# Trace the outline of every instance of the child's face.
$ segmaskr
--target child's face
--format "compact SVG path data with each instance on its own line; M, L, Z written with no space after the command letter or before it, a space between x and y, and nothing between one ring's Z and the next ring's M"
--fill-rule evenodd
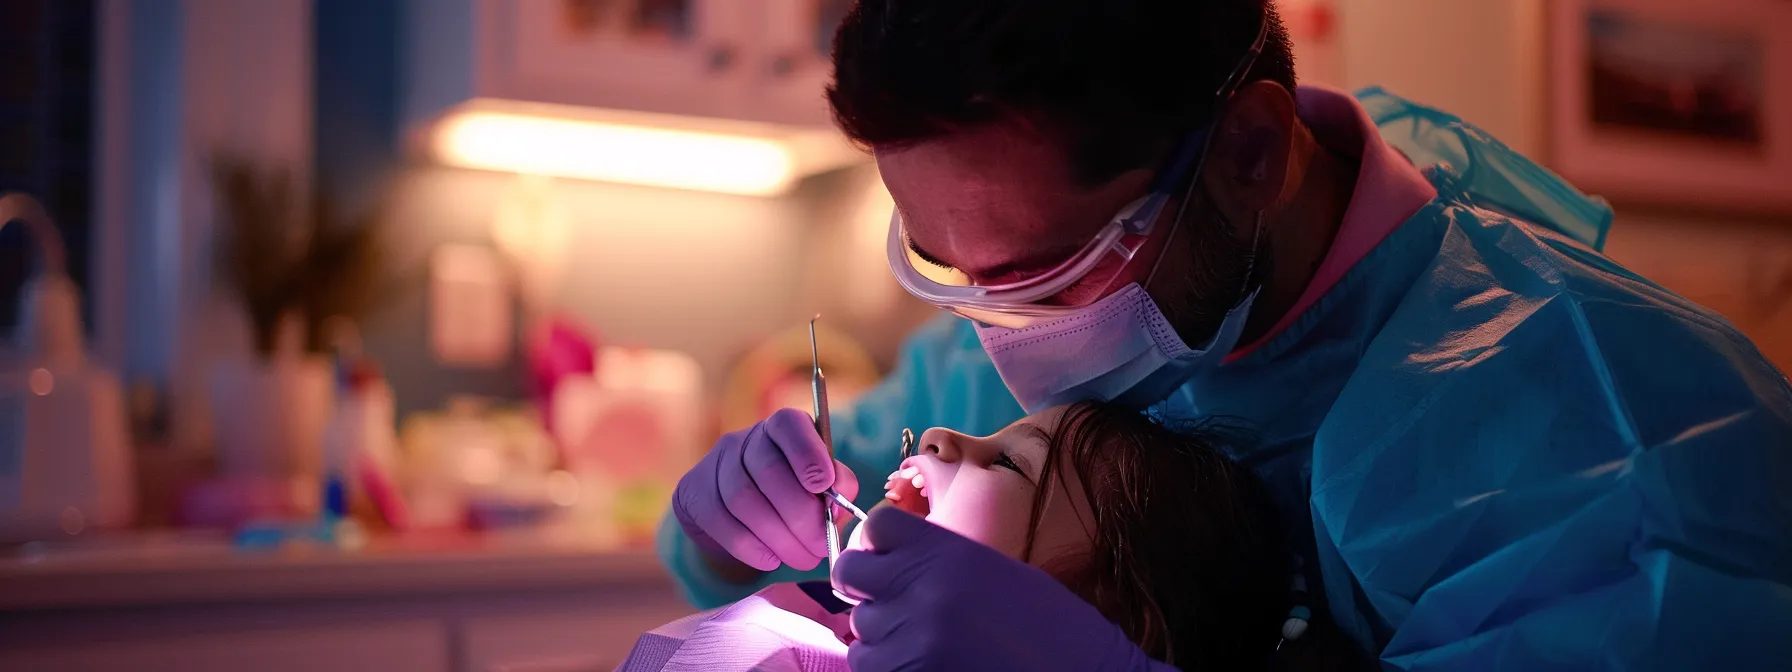
M941 428L928 429L919 439L915 456L906 459L886 484L886 503L925 517L929 521L1021 560L1025 548L1036 490L1041 486L1051 489L1037 522L1038 529L1029 563L1041 567L1061 557L1087 552L1091 545L1091 519L1079 476L1067 459L1059 461L1050 483L1039 483L1040 473L1051 448L1047 440L1064 410L1055 407L1027 417L988 437L971 437ZM857 529L849 541L849 547L863 546Z

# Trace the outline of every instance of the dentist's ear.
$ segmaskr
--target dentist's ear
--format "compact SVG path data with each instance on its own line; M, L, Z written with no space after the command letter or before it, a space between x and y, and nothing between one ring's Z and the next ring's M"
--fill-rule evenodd
M1293 141L1297 119L1294 97L1286 88L1269 81L1258 81L1239 88L1224 109L1224 117L1217 126L1204 170L1208 190L1229 222L1252 222L1257 213L1271 208L1282 196L1289 178Z

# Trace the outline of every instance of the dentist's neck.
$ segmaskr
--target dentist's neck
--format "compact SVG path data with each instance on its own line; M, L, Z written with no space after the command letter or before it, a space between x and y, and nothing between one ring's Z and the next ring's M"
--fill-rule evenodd
M1320 143L1303 125L1295 139L1295 153L1303 169L1294 193L1285 206L1264 221L1266 243L1261 253L1269 256L1269 270L1240 340L1243 344L1257 341L1278 323L1299 301L1331 247L1354 193L1361 157L1339 152Z

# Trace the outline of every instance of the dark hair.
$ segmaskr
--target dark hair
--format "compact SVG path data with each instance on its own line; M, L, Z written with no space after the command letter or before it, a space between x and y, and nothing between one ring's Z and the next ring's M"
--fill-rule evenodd
M1083 403L1070 406L1047 438L1051 449L1042 467L1023 559L1029 559L1038 522L1053 488L1045 487L1054 476L1067 488L1079 488L1090 506L1093 542L1088 556L1057 559L1045 568L1122 628L1148 655L1186 670L1263 669L1280 637L1280 627L1289 611L1291 566L1284 533L1263 485L1249 470L1227 458L1198 432L1176 432L1140 413L1110 404ZM1064 475L1067 463L1082 481L1079 487Z
M1247 51L1264 20L1270 23L1263 50L1245 81L1270 80L1293 90L1295 79L1292 53L1286 32L1268 0L859 0L841 23L833 43L834 79L826 93L838 125L855 142L871 148L898 147L1004 119L1023 119L1051 132L1067 155L1079 183L1094 187L1128 170L1155 164L1181 137L1213 118L1216 92Z

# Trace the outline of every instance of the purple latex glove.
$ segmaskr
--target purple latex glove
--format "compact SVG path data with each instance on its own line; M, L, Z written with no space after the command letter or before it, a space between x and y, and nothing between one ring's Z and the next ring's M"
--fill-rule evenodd
M1175 669L1150 659L1126 637L1120 628L1045 572L899 509L884 507L874 510L862 528L869 549L842 553L833 576L850 593L866 599L852 611L851 622L858 640L851 645L847 659L854 672L880 672L888 670L935 670L1134 671Z
M830 459L808 413L787 407L749 429L724 435L706 456L681 479L674 494L672 509L684 532L704 551L718 557L733 557L760 571L774 570L782 563L804 571L815 568L826 555L824 512L818 494L831 487L850 500L858 494L857 478L845 465Z

